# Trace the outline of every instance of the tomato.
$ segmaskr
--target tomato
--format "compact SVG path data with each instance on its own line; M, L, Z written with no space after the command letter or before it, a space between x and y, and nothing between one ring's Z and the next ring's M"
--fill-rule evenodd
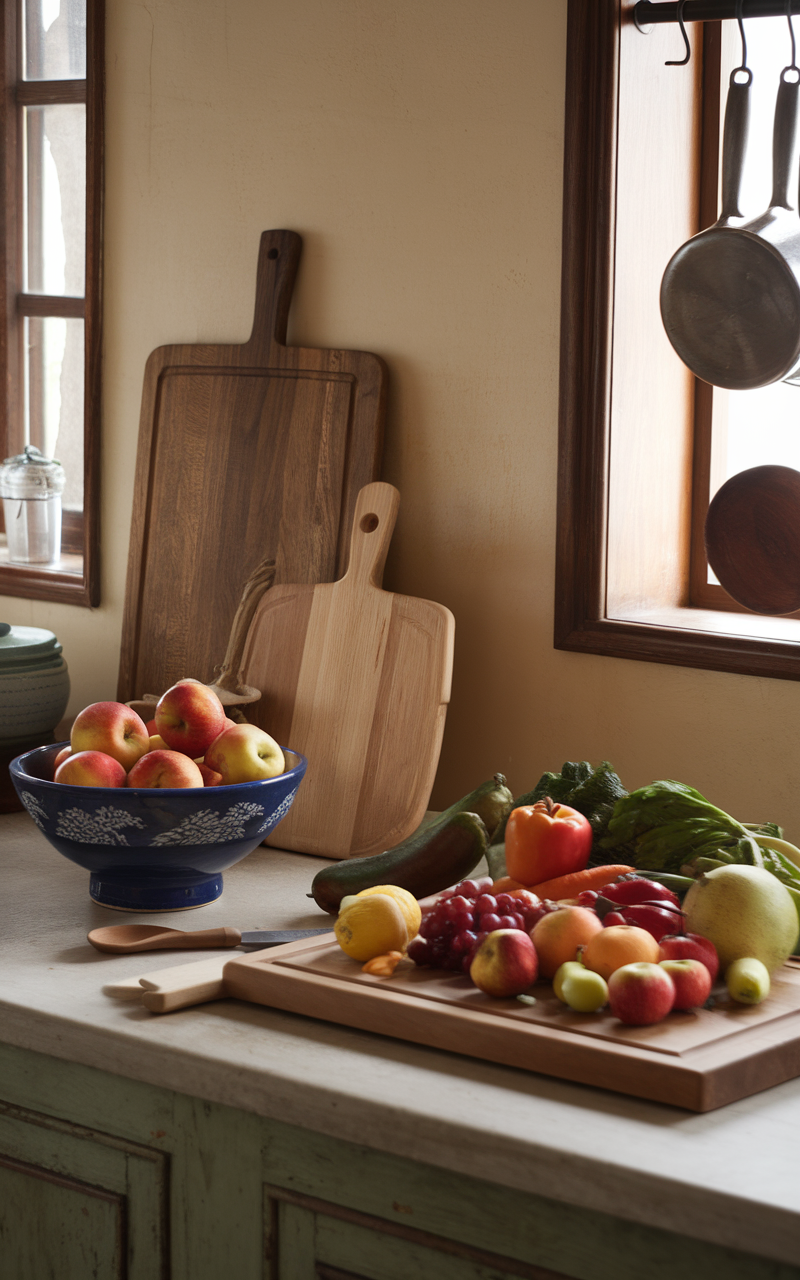
M512 811L508 820L505 836L506 864L509 876L529 886L585 869L592 846L593 834L588 820L576 810L546 797L532 806L522 806Z

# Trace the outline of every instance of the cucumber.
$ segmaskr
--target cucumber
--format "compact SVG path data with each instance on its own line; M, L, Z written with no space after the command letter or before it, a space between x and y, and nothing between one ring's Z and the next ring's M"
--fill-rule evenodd
M483 821L490 834L508 814L514 802L512 793L507 785L505 776L497 772L492 778L481 784L474 790L437 816L436 821L441 821L460 812L469 812L477 814Z
M485 823L477 813L459 810L452 814L449 810L394 848L370 857L350 859L323 869L315 876L309 894L324 911L337 914L342 897L382 884L389 884L406 889L419 899L438 892L468 876L485 854L488 844L488 835Z

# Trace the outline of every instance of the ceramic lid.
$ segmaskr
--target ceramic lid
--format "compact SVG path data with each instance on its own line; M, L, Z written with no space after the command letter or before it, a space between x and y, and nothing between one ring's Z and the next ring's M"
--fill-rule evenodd
M0 468L0 496L8 498L26 499L31 498L47 498L63 491L66 479L64 469L57 460L48 458L33 445L26 445L22 454L6 459Z
M0 623L0 674L10 674L48 669L62 664L62 647L54 633L43 629Z

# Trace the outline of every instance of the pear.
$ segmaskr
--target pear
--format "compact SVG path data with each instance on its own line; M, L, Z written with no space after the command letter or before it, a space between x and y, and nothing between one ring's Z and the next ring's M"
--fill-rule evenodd
M683 904L686 930L708 938L716 947L723 972L737 959L754 958L762 962L770 974L779 968L793 951L798 937L798 918L793 899L783 884L771 873L761 868L738 864L720 867L702 875L689 889Z

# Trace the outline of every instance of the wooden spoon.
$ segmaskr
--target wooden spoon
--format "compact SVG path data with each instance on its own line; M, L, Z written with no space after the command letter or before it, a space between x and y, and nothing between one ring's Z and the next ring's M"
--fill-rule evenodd
M88 932L87 939L98 950L120 954L152 950L173 949L196 949L232 947L240 944L242 936L239 930L229 927L222 927L198 931L185 931L150 925L116 925L98 928Z
M784 615L800 610L800 471L777 465L763 465L738 473L723 484L711 502L705 522L705 541L709 564L723 587L736 601L752 611L769 615Z

